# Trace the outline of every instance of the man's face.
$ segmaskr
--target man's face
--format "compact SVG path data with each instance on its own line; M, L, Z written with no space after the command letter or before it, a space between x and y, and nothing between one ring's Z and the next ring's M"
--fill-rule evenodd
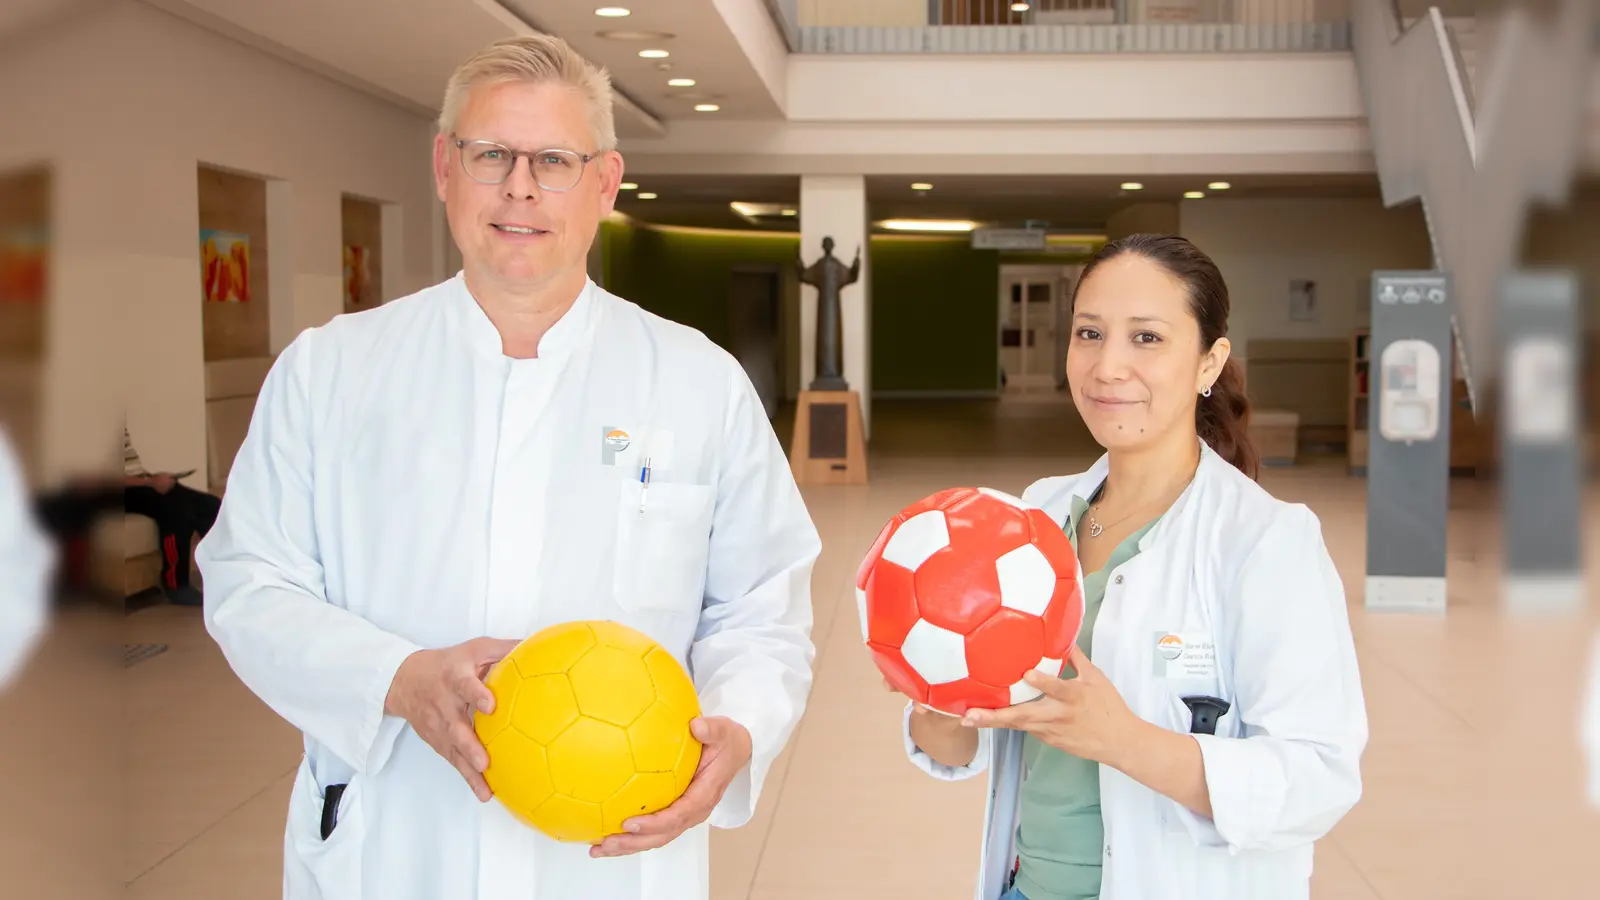
M465 270L476 279L518 294L582 277L599 221L611 212L622 176L623 161L615 151L598 156L588 110L580 92L562 85L512 82L477 86L469 94L452 133L435 137L434 172L438 195L445 204L450 227L462 255ZM463 154L472 155L471 141L490 141L527 156L518 156L510 175L500 184L484 184L463 169ZM548 170L559 168L560 156L538 156L549 149L570 151L579 157L591 156L574 185L563 192L540 187L559 178ZM466 150L456 147L456 140L470 142ZM544 173L536 178L533 163ZM491 158L504 155L491 149Z

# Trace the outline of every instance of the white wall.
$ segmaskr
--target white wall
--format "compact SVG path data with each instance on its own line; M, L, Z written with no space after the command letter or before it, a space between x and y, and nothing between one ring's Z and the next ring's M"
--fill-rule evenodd
M286 182L271 191L271 220L272 297L291 304L292 314L276 309L273 345L342 311L341 191L399 204L396 248L384 247L385 262L403 267L397 278L384 277L385 291L410 292L439 277L429 156L430 123L422 117L344 87L140 3L118 2L9 46L0 60L0 109L5 110L5 141L0 143L0 169L48 160L55 165L53 288L42 442L46 480L115 460L116 430L124 411L147 463L167 469L199 468L191 483L205 485L204 374L199 287L197 165L203 163Z
M1229 286L1231 300L1230 335L1234 355L1246 359L1248 340L1256 338L1348 338L1354 330L1370 323L1370 280L1374 269L1431 269L1431 253L1420 205L1385 210L1379 199L1269 200L1211 198L1180 203L1181 233L1215 260ZM1291 279L1315 280L1318 311L1315 322L1293 322L1289 312L1289 288Z
M928 22L928 0L800 0L798 8L799 26L926 26Z

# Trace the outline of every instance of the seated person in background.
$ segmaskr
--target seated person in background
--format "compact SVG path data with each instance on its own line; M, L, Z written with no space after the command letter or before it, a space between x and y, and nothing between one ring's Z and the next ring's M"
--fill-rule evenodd
M124 433L124 496L126 513L146 516L156 522L159 531L163 564L160 588L170 601L178 605L201 606L201 594L190 585L192 543L196 536L204 537L216 522L222 500L216 496L184 486L177 480L191 473L149 473L143 467L125 426Z

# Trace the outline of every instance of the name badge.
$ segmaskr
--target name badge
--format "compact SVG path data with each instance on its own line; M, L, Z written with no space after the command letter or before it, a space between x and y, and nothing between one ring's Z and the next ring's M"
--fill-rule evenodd
M1174 679L1214 679L1217 674L1217 664L1215 644L1210 634L1202 632L1157 632L1154 637L1154 675L1161 678Z

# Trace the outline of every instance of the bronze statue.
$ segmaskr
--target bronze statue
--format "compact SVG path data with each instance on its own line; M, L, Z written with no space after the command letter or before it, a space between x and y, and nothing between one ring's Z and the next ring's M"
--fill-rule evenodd
M860 250L859 245L854 261L848 268L832 254L834 242L830 236L822 239L824 256L808 268L801 259L797 259L796 270L802 283L814 286L818 293L815 363L815 377L809 389L815 391L840 391L848 389L848 384L842 376L842 320L840 298L842 288L855 282L860 275Z

